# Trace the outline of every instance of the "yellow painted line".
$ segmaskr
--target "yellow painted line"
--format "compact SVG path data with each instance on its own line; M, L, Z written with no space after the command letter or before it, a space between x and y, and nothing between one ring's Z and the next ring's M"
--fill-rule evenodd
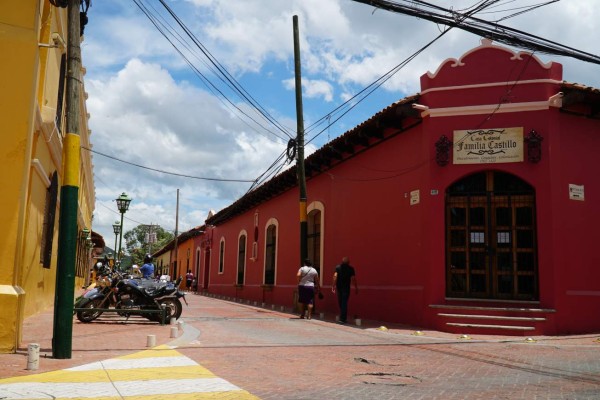
M120 359L134 359L154 357L171 357L182 356L181 353L167 346L158 346L150 350L146 350L131 354L119 357L116 358Z
M220 399L251 400L260 400L260 398L251 394L246 391L228 391L224 392L200 393L178 394L172 394L164 395L166 394L143 396L128 396L124 398L122 397L88 397L80 398L82 397L74 398L73 397L65 398L61 397L53 398L53 400L123 400L166 400L164 399L173 400L216 400ZM32 398L27 400L47 400L48 397L38 399Z
M69 383L122 381L135 380L176 379L203 378L212 378L216 376L207 369L199 365L195 366L173 367L144 368L113 370L71 371L61 370L32 375L1 379L0 384L33 382L54 383L69 382Z
M66 186L79 187L80 169L80 136L72 133L66 133L63 143L64 147L64 176L63 185Z
M306 222L307 220L307 204L305 200L300 200L299 206L300 216L300 222Z

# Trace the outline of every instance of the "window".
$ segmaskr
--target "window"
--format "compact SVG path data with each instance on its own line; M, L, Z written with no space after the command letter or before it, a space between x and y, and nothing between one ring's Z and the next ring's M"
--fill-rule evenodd
M221 274L224 272L224 261L225 243L225 239L223 238L221 238L219 252L219 266L218 273Z
M254 232L251 251L251 255L250 260L255 261L259 260L258 259L258 250L259 228L258 226L259 222L259 214L257 210L254 215Z
M196 251L196 255L195 270L194 274L197 280L199 280L200 265L200 261L201 251L199 247Z
M78 277L84 277L86 272L89 256L88 258L89 252L86 243L86 237L80 235L78 242L77 240L76 259L76 270L75 275Z
M277 222L274 218L267 223L265 243L265 254L264 285L275 285L275 280L277 253Z
M51 262L54 230L58 190L58 179L57 174L55 171L52 175L50 185L47 190L45 206L43 227L42 231L41 246L40 262L44 268L51 268Z
M245 261L246 257L246 244L247 240L246 231L241 231L238 242L238 251L237 274L237 278L236 283L239 285L243 285L244 283Z

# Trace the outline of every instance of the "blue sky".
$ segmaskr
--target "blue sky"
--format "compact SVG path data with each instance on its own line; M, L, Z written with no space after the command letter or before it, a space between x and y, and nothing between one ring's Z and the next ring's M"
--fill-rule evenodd
M221 80L205 66L206 59L180 45L192 64L227 96L228 101L215 95L147 18L133 0L92 1L82 47L93 150L133 163L188 176L246 180L256 179L285 151L288 138L254 112L250 106L223 85ZM294 137L296 129L292 15L298 15L300 27L305 128L309 127L437 36L442 28L431 22L382 10L347 0L164 0L198 40L265 110ZM175 230L176 192L180 188L179 232L203 224L210 209L217 211L235 201L249 189L250 183L209 181L163 174L116 161L93 153L96 193L93 229L103 235L110 246L115 242L111 224L120 218L113 200L124 191L134 198L125 220L125 231L139 224L160 224L164 229ZM419 76L435 69L447 58L457 58L480 43L480 37L454 29L412 61L385 84L315 139L314 135L326 126L307 131L308 154L396 101L419 91ZM519 16L505 20L503 24L591 53L597 53L600 14L595 0L563 0ZM557 61L564 65L564 80L600 87L600 66L566 58L538 55L544 61ZM535 0L505 0L478 17L493 21L511 13L510 9L540 3ZM176 23L157 0L136 0L169 26L175 27ZM474 5L478 0L430 1L435 4L457 10ZM261 123L259 127L238 109ZM185 46L192 49L191 40L185 38Z

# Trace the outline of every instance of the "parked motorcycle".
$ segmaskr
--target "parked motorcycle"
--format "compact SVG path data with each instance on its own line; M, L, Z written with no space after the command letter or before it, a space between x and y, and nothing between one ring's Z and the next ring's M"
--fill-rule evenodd
M132 278L119 272L105 268L98 271L98 279L95 287L89 290L77 299L74 307L81 310L77 311L76 315L79 321L87 323L99 318L103 313L102 309L114 308L120 316L128 317L133 314L130 310L160 310L164 307L166 311L166 320L168 321L172 318L178 319L182 313L181 297L187 303L184 292L178 290L182 277L175 282L156 281L151 279ZM162 316L158 313L150 313L145 316L152 321L161 321Z
M185 294L178 289L182 279L180 276L175 283L171 282L156 281L147 279L124 279L117 282L115 294L116 298L115 308L122 310L120 314L128 316L127 310L160 310L164 307L166 310L166 315L167 321L173 318L179 319L182 313L182 304L180 300L182 297L187 306ZM161 316L158 314L149 314L148 319L160 321Z
M117 282L112 276L110 268L106 267L100 267L97 272L97 279L94 287L90 287L85 293L76 300L74 307L76 309L85 309L76 312L77 319L83 322L90 322L98 318L104 312L97 309L107 309L117 301L114 295L114 286Z

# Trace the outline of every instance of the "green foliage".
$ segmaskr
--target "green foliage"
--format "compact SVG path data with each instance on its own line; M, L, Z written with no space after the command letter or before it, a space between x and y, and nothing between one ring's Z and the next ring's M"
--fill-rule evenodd
M174 235L157 225L138 225L138 226L124 233L124 239L126 243L126 251L131 257L131 263L142 266L145 255L148 253L152 254L163 247L172 240L174 239ZM147 234L154 233L156 234L156 242L149 244L147 240Z

